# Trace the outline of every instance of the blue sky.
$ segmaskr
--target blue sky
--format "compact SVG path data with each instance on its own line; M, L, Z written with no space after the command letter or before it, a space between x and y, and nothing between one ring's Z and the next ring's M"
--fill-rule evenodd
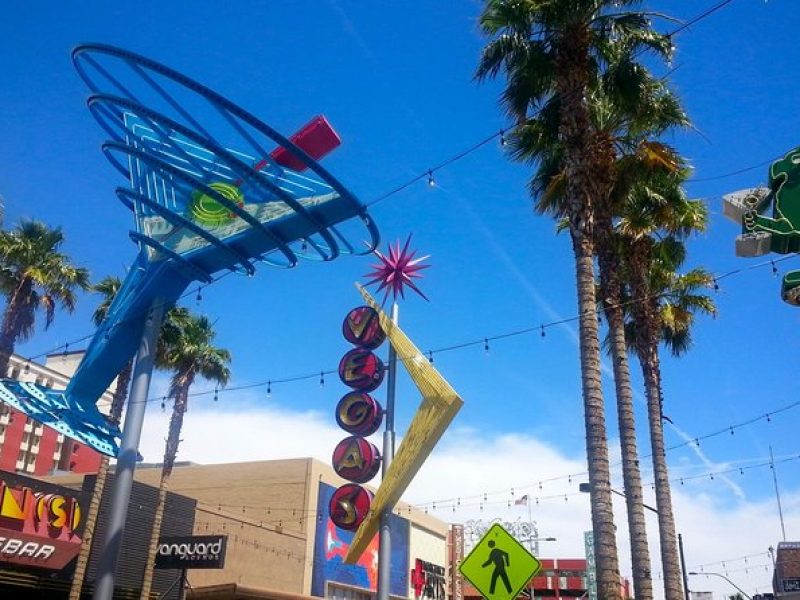
M316 114L325 113L344 141L324 163L366 203L507 125L497 102L501 83L478 85L471 79L483 41L476 25L479 1L414 3L286 2L190 3L140 1L135 4L27 2L6 6L0 28L0 192L5 199L7 225L30 216L64 228L67 252L97 279L108 274L122 275L136 253L126 234L133 222L112 191L124 183L98 150L104 136L85 108L87 91L70 64L69 50L81 41L109 42L150 56L214 88L287 134ZM424 180L370 209L386 242L414 234L414 246L432 258L422 285L431 302L412 297L401 306L401 323L422 349L435 349L571 317L575 312L574 276L568 237L555 235L553 222L534 215L524 187L531 169L509 162L495 142L434 174L438 186L429 189ZM720 273L751 266L760 259L736 259L732 246L738 228L721 217L720 194L766 182L767 166L720 178L778 157L799 143L796 93L798 12L791 0L737 0L679 35L671 79L696 127L671 139L696 168L689 194L707 199L712 216L708 233L691 242L689 263ZM720 281L718 318L699 320L692 352L680 360L663 356L665 411L690 439L725 428L795 401L798 313L779 299L779 281L768 267L746 271ZM233 352L234 386L333 369L347 347L338 330L345 312L360 302L352 284L368 271L371 259L344 257L332 264L304 264L290 272L261 267L255 279L230 277L203 291L199 309L216 320L220 344ZM436 364L466 400L452 441L484 440L491 449L506 435L530 436L562 457L566 474L580 469L584 448L578 358L573 326L567 325L499 341L435 355ZM669 452L672 474L689 476L766 461L770 443L777 459L797 456L796 408L701 443L706 462L691 447ZM322 388L318 378L274 387L269 399L264 388L221 394L218 406L203 396L193 404L200 413L234 415L260 409L329 417L344 388L330 376ZM756 467L726 484L721 477L692 483L692 493L711 498L718 512L774 503L770 470ZM88 334L95 298L85 296L74 315L59 314L53 327L19 348L21 354L36 355ZM471 481L474 490L521 486L543 478L536 463L503 479ZM645 4L686 20L715 3L682 0ZM797 513L798 469L795 460L778 466L781 486L789 495L787 511ZM401 385L398 426L407 426L417 399L406 383ZM775 511L770 507L763 534L775 543L781 534ZM617 442L612 387L607 384L611 446ZM638 405L642 454L648 454L644 406ZM740 555L763 551L764 543L742 544ZM677 429L667 428L667 445L685 441ZM249 458L269 458L253 440ZM778 265L781 274L794 265L791 259ZM417 501L434 498L420 490Z

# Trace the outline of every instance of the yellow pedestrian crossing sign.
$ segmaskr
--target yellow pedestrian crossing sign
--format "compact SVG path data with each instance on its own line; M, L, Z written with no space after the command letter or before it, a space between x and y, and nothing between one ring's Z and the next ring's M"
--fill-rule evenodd
M540 570L541 562L499 524L495 522L462 562L459 569L463 576L470 581L486 600L514 600L534 575Z

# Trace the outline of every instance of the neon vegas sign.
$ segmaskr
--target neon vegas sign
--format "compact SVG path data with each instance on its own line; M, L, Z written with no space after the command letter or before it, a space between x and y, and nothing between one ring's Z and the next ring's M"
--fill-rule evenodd
M41 484L47 490L39 491L28 485L15 485L0 477L0 563L10 563L59 570L75 557L80 550L81 538L76 532L81 520L80 502L74 497L65 493L66 488Z

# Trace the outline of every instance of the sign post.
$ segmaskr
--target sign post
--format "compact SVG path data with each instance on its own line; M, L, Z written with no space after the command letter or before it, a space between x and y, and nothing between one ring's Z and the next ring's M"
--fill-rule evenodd
M597 590L596 563L594 549L594 538L593 531L584 531L585 551L587 566L587 591L589 600L597 600Z
M486 533L460 565L459 570L487 600L515 600L530 580L541 568L541 562L499 524L495 523Z

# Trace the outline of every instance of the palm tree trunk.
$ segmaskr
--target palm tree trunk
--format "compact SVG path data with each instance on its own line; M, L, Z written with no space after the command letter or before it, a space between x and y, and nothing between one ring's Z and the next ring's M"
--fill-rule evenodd
M625 335L623 310L620 304L621 296L617 261L608 256L605 248L599 251L599 261L602 299L608 324L615 386L626 504L633 573L634 597L638 600L652 600L653 596L651 566L644 514L641 476L636 439L633 397Z
M27 279L23 279L8 299L0 328L0 377L7 377L9 362L14 350L16 341L19 337L22 330L22 323L23 311L28 310L34 311L36 307L25 301L31 295L32 283Z
M591 500L591 511L594 536L598 591L599 598L610 600L620 598L620 580L611 494L610 475L603 397L601 385L600 354L598 338L598 326L595 309L593 256L585 244L576 245L576 274L578 283L579 329L582 382L587 455Z
M132 374L134 360L130 360L123 368L120 372L117 378L117 382L110 409L110 418L116 426L120 424L122 413L127 397Z
M152 584L154 566L167 494L167 484L172 472L180 441L180 437L184 415L187 407L189 389L194 378L194 372L176 374L175 380L179 382L174 388L176 392L174 396L174 405L170 421L169 432L166 444L159 491L159 495L143 578L143 585L140 600L148 600Z
M158 548L158 544L165 508L169 476L162 472L159 488L159 492L154 519L153 526L150 538L140 597L141 600L149 600L151 592L155 560Z
M683 593L675 524L672 508L671 493L666 457L663 427L660 363L658 355L658 342L657 338L651 344L642 362L642 367L647 397L653 466L660 539L660 545L664 578L665 600L683 600Z
M82 542L68 596L69 600L79 600L88 564L98 518L100 505L109 469L110 459L104 455L101 460L95 482L87 513Z
M81 594L85 573L87 569L101 502L108 474L110 458L104 455L101 460L88 509L81 547L77 560L74 574L69 593L69 600L79 600ZM121 419L122 411L127 395L133 367L133 360L130 360L118 375L116 388L112 400L110 418L114 424L118 425Z
M620 578L612 507L609 465L603 394L601 385L600 354L595 298L593 226L597 190L607 190L609 173L597 172L594 161L592 131L585 95L588 87L587 74L589 70L589 32L584 24L566 28L556 50L556 72L560 74L556 83L556 92L561 100L559 131L564 144L567 210L575 260L579 317L580 357L591 509L597 574L598 596L604 600L617 600L620 596Z
M664 585L665 600L684 600L678 551L664 441L660 364L658 352L659 336L658 310L650 296L647 274L650 254L644 243L633 245L631 265L634 297L633 309L637 327L637 337L636 344L642 370L647 401L659 531L661 557Z

